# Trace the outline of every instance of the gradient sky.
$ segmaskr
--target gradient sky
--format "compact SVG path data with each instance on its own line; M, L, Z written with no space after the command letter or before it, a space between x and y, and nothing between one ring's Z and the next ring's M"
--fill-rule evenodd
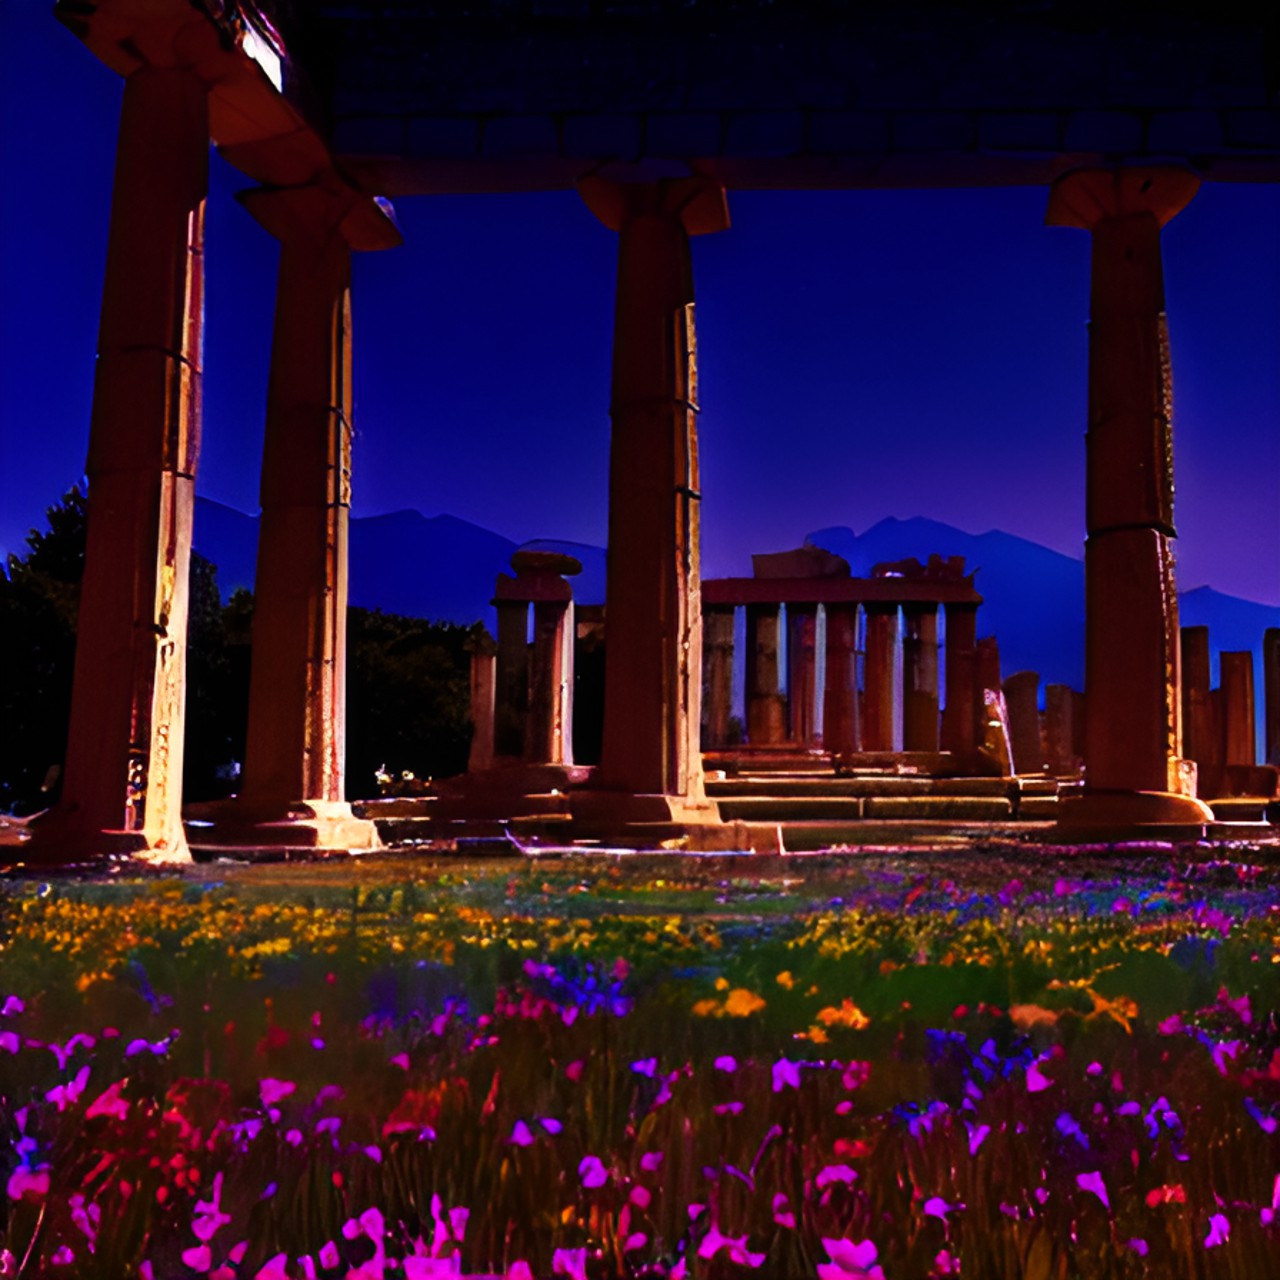
M885 516L928 516L977 533L996 526L1076 556L1082 551L1088 236L1043 226L1043 188L879 192L730 192L731 230L696 242L706 576L748 571L750 552L794 547L810 529L844 523L860 532ZM356 419L354 514L409 508L461 516L519 541L540 537L605 541L609 378L616 241L569 192L523 196L419 197L397 203L405 247L356 259L354 282ZM0 220L0 554L22 551L25 533L84 468L120 82L33 0L0 0L0 147L6 174ZM1280 605L1280 187L1208 185L1164 233L1165 266L1174 368L1179 581ZM247 181L215 157L208 214L204 438L198 492L245 511L255 511L274 293L275 244L231 198Z

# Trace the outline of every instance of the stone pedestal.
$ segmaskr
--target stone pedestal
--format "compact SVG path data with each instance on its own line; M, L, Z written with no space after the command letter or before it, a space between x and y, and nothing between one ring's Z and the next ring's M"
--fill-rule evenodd
M937 618L936 605L903 605L904 638L903 643L903 746L906 751L938 752L940 744Z
M826 609L826 651L823 738L824 748L835 756L860 750L857 679L857 605L829 605Z
M942 747L953 755L961 768L971 767L976 753L976 737L981 707L981 698L977 683L976 626L977 605L949 603L945 605L945 646L944 661L946 702L942 720Z
M1040 682L1038 673L1026 671L1013 674L1002 682L1009 722L1010 744L1014 772L1019 775L1044 773L1046 765L1038 703Z
M704 723L702 745L704 749L716 749L728 745L732 703L732 687L735 619L733 608L715 607L704 609Z
M864 751L893 751L896 747L894 731L894 710L898 685L896 655L898 606L870 603L865 606L866 624L866 658L862 734Z
M204 209L209 145L206 86L189 70L141 67L126 80L119 133L88 455L88 522L68 748L61 801L33 824L24 859L36 864L122 851L153 862L188 858L181 819L188 580L196 462L199 453Z
M698 410L693 281L688 237L728 226L723 188L709 180L695 177L623 184L592 176L578 186L587 207L619 236L611 411L605 718L602 759L593 785L618 797L619 812L630 795L671 797L668 807L718 813L705 798L701 757L702 630L700 604L699 475L696 420Z
M1088 229L1092 237L1086 526L1086 785L1083 797L1063 804L1062 828L1203 824L1212 815L1194 796L1194 769L1183 760L1177 606L1173 566L1171 387L1160 250L1160 228L1190 200L1199 182L1190 172L1171 168L1077 171L1056 181L1050 200L1048 222Z
M809 748L816 740L817 605L794 604L787 607L788 645L788 698L790 739L800 747Z
M779 649L780 645L780 612L777 605L753 605L746 607L747 686L746 690L747 736L753 746L777 745L786 739L786 700L780 689Z

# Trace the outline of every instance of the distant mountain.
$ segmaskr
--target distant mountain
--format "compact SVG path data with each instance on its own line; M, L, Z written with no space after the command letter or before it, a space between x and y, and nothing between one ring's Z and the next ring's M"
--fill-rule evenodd
M464 624L482 620L493 629L491 599L498 572L510 572L509 561L518 544L490 531L447 514L429 518L418 512L406 510L373 517L353 518L350 523L349 601L353 606ZM259 519L205 498L196 498L194 548L218 567L218 583L224 597L240 586L252 590Z

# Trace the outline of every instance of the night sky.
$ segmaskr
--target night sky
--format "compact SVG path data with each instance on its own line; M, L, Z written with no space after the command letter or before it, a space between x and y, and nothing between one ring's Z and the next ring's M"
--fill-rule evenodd
M842 523L861 531L885 516L925 515L977 533L995 526L1077 556L1082 543L1089 237L1043 226L1045 189L1009 188L942 191L730 192L731 231L696 241L706 576L748 571L748 554L797 545L810 529ZM354 286L356 418L354 515L407 508L455 514L519 541L540 537L605 541L609 378L616 240L567 192L523 196L417 197L397 203L405 247L356 259ZM26 532L83 470L121 83L33 0L0 0L0 136L6 176L0 218L0 553L21 552ZM1174 369L1180 581L1280 605L1280 188L1208 184L1163 235ZM245 511L255 511L274 293L275 244L231 198L247 181L214 156L208 217L205 418L199 492Z

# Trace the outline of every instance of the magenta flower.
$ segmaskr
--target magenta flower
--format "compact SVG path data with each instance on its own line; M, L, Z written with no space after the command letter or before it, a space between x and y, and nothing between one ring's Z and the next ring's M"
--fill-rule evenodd
M181 1255L182 1262L192 1270L202 1273L209 1272L211 1265L211 1252L208 1244L202 1244L184 1250Z
M658 1060L655 1056L649 1058L633 1061L630 1065L633 1073L653 1079L657 1070Z
M7 1189L8 1198L16 1201L28 1196L38 1199L48 1195L49 1179L48 1166L44 1165L34 1170L25 1166L19 1166L10 1177Z
M922 1211L925 1216L934 1216L945 1222L949 1212L958 1207L947 1202L941 1197L935 1196L926 1200L922 1207Z
M528 1125L522 1118L515 1122L511 1136L508 1140L509 1144L524 1147L534 1144L534 1136Z
M716 1070L728 1073L736 1072L738 1065L736 1059L729 1055L723 1055L716 1058L713 1065Z
M585 1263L586 1259L586 1248L574 1249L555 1249L553 1253L553 1274L567 1276L571 1280L587 1280Z
M1042 1072L1039 1062L1035 1061L1031 1063L1026 1072L1026 1085L1027 1091L1032 1093L1039 1092L1051 1087L1055 1082Z
M592 1189L604 1186L608 1180L608 1172L599 1158L593 1155L587 1155L581 1160L578 1169L584 1187Z
M663 1160L663 1153L659 1152L646 1152L641 1156L640 1163L642 1170L650 1172L656 1171L660 1167Z
M21 1041L15 1032L7 1031L0 1031L0 1048L7 1052L14 1054L18 1053L21 1045Z
M1127 1242L1127 1247L1141 1257L1146 1257L1149 1251L1149 1247L1145 1239L1139 1238L1130 1238Z
M1101 1173L1096 1171L1078 1174L1076 1180L1081 1190L1094 1194L1109 1211L1110 1206L1107 1190Z
M64 1085L55 1086L45 1094L46 1100L56 1103L58 1112L62 1113L66 1108L78 1102L83 1093L89 1077L90 1069L87 1065L79 1070L73 1080Z
M1204 1247L1211 1248L1227 1243L1230 1236L1230 1225L1227 1218L1222 1213L1214 1213L1210 1219L1209 1231L1204 1241Z
M736 1237L724 1236L714 1224L708 1231L698 1249L698 1258L709 1259L722 1250L727 1250L730 1261L756 1269L762 1264L766 1256L764 1252L756 1253L750 1252L747 1247L747 1235Z
M818 1264L817 1271L818 1280L884 1280L883 1270L876 1262L878 1250L870 1239L857 1242L841 1239L822 1238L822 1243L832 1261Z
M318 1256L321 1267L325 1269L331 1269L339 1266L340 1256L334 1241L330 1240L325 1243L319 1251Z
M260 1092L263 1106L268 1108L273 1107L279 1101L295 1092L296 1086L295 1082L284 1081L268 1077L260 1080Z
M253 1280L291 1280L288 1268L288 1254L281 1252L269 1259L255 1275Z
M981 1124L969 1128L968 1146L971 1157L975 1154L990 1133L990 1125Z
M528 1263L522 1259L512 1262L503 1280L535 1280Z
M116 1119L123 1119L128 1113L130 1104L119 1095L123 1081L116 1081L92 1102L85 1113L87 1119L102 1116L106 1116Z
M799 1065L782 1056L772 1067L772 1091L776 1093L787 1087L799 1089L800 1085L800 1076Z
M846 1164L834 1164L824 1167L817 1175L815 1181L816 1188L820 1190L834 1183L850 1185L857 1179L858 1175L856 1171Z
M4 1001L3 1006L0 1006L0 1016L10 1017L18 1015L25 1011L25 1005L23 1001L15 995L8 995Z

